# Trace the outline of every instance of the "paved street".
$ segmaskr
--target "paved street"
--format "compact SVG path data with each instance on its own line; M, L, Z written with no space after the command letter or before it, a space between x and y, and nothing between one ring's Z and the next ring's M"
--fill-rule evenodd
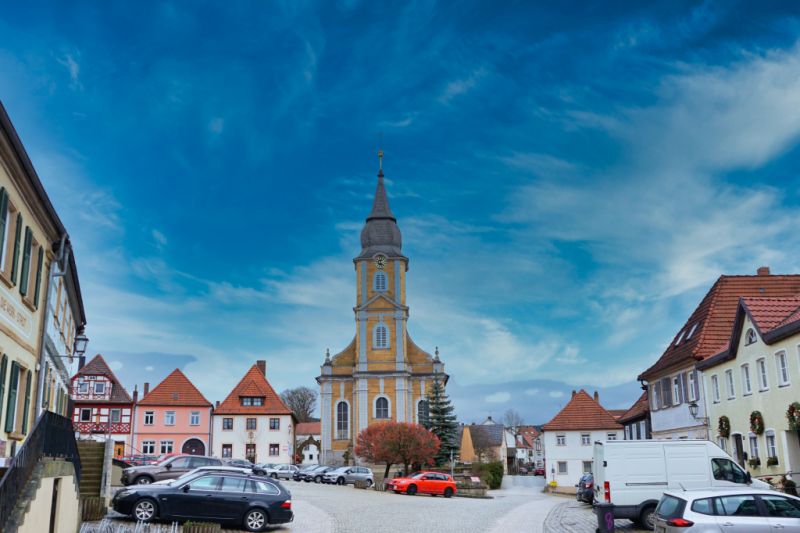
M573 500L562 501L553 506L545 520L544 533L594 533L597 526L597 520L590 505ZM616 531L635 532L643 532L647 531L637 527L629 520L615 520L615 527Z

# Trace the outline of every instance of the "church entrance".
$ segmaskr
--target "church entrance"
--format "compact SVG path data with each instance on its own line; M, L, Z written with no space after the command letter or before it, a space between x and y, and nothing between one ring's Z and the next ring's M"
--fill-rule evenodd
M200 440L196 438L192 438L185 442L182 448L182 453L187 454L194 455L198 455L202 456L205 455L205 447L204 443Z

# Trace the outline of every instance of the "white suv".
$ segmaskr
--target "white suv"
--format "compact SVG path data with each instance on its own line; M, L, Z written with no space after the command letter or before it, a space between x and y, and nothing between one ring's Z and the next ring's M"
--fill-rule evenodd
M764 490L743 488L735 489L709 489L665 492L657 507L655 533L670 533L722 531L727 532L768 533L777 531L788 532L800 532L800 498L770 490Z

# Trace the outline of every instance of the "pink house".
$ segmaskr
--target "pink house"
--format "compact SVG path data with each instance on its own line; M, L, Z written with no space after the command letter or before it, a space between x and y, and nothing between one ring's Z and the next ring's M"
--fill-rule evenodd
M207 455L211 449L211 419L212 405L179 369L176 369L150 392L148 383L145 384L143 397L135 406L135 419L132 440L135 453L154 455L174 453L185 453L195 455Z

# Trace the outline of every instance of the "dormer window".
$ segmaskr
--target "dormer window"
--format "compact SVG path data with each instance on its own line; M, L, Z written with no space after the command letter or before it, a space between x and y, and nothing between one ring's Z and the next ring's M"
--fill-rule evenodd
M747 331L746 336L746 340L745 345L748 345L753 344L757 341L757 337L755 332L753 328L749 328Z
M241 397L241 402L242 406L264 406L264 397Z
M677 338L677 339L675 342L675 346L677 346L683 339L684 335L686 332L686 330L682 330Z
M375 273L374 282L374 290L377 292L385 292L387 289L387 276L385 272L379 271Z
M695 323L691 328L688 333L686 337L686 339L687 341L692 338L693 335L697 328L699 323Z

